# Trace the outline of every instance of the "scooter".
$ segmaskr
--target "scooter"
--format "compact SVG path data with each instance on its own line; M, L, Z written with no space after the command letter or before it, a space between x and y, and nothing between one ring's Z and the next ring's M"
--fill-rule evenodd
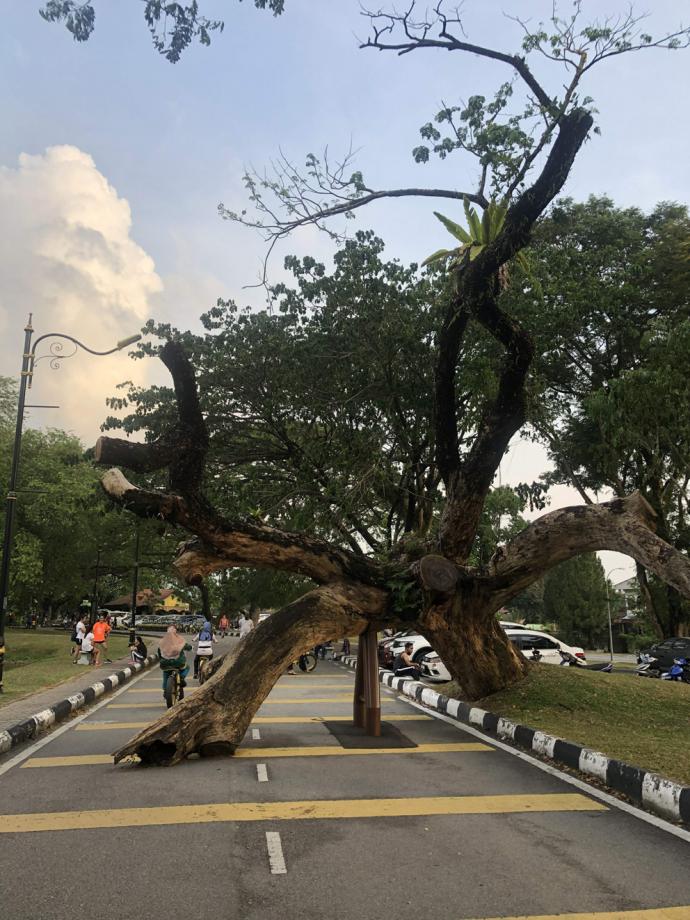
M669 670L661 673L661 680L669 680L690 683L690 664L686 658L674 659L674 663Z
M559 649L559 653L561 657L560 666L573 667L593 671L597 671L605 673L610 673L613 669L613 662L588 664L583 663L580 659L563 649Z
M662 673L661 669L658 666L658 661L659 660L648 654L641 654L639 657L639 664L635 671L638 676L653 678L660 678Z

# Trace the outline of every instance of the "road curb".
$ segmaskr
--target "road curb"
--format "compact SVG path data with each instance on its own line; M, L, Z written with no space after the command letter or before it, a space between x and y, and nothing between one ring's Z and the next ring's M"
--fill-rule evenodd
M474 727L503 740L595 778L610 789L623 794L637 804L666 819L690 825L690 786L684 786L660 775L609 757L602 753L517 723L459 700L444 696L422 683L408 678L397 677L390 671L379 669L379 679L381 683L424 705L457 721ZM356 664L356 656L335 655L336 659L353 668Z
M137 673L157 661L156 656L151 655L142 663L132 663L123 669L114 673L41 711L26 719L19 722L0 732L0 754L7 752L19 744L35 738L56 724L63 721L79 709L93 702L100 697L111 692L129 680Z

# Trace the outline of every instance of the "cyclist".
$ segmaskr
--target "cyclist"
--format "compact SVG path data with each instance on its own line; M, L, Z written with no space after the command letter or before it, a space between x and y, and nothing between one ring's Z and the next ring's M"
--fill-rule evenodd
M179 669L181 682L180 700L184 697L185 678L190 671L186 661L185 651L191 650L192 646L179 634L176 626L170 625L161 640L158 651L163 682L162 686L165 693L168 672Z

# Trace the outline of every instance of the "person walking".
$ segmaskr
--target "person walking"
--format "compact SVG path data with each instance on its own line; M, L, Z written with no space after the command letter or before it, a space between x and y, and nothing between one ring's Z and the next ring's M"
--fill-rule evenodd
M202 660L209 661L213 658L213 644L216 640L213 631L212 624L206 620L197 638L197 645L194 660L194 678L198 680L199 674L200 664Z
M229 621L227 616L224 612L219 621L219 627L220 637L225 638L227 634L229 627Z
M94 637L93 632L90 626L86 626L86 632L81 645L81 653L80 658L85 656L86 660L82 663L89 664L94 664L93 656L94 642Z
M253 621L249 618L242 614L241 613L239 620L239 635L240 639L242 639L249 635L254 627Z
M110 628L106 622L105 616L101 614L93 627L94 655L94 664L99 667L102 662L102 656L107 650L107 639L110 632Z
M80 615L73 629L71 654L73 658L73 663L76 665L81 654L83 640L86 634L86 629L83 617Z

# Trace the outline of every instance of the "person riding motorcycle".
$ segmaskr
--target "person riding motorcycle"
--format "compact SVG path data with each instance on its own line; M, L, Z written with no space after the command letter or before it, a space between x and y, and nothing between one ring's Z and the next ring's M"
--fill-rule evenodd
M164 693L169 672L175 670L180 671L181 684L180 699L184 698L185 679L189 672L189 667L186 660L185 651L193 649L191 645L183 637L179 635L176 626L170 625L161 640L158 651L159 662L162 673L162 685Z

